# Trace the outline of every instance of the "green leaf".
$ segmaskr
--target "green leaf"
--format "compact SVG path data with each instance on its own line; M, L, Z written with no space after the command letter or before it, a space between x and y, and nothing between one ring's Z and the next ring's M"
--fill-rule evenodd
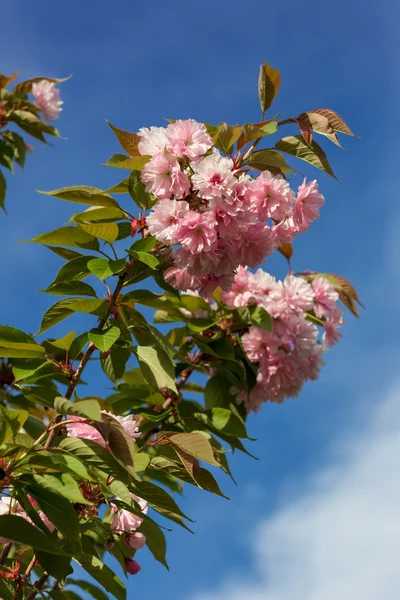
M140 251L130 251L129 254L134 258L145 264L151 268L151 269L155 270L159 264L159 260L154 256L153 255L146 252Z
M138 134L129 132L118 128L114 126L109 122L107 121L108 124L116 136L123 149L132 157L136 156L140 156L138 148L139 143L141 138Z
M190 521L189 517L181 510L173 498L162 488L150 482L135 480L134 485L132 488L137 495L147 501L151 507L158 511L163 510L164 514L168 513L180 516ZM162 469L162 466L158 467Z
M140 452L135 452L134 461L134 466L136 473L140 475L141 474L145 471L150 461L150 459L149 455L143 452L139 453Z
M129 177L128 182L128 190L129 194L136 204L142 209L146 210L150 208L155 202L154 196L152 196L146 192L145 186L141 180L139 172L135 171L132 171Z
M69 586L70 585L74 585L80 587L84 591L92 596L96 600L109 600L107 595L99 588L93 584L87 581L83 580L78 580L69 578L67 582Z
M138 346L136 351L140 367L144 376L150 385L158 389L165 387L177 393L177 390L175 382L175 371L169 357L162 349L142 346Z
M72 186L58 189L49 192L38 190L37 191L42 194L55 197L64 200L76 203L89 204L96 206L115 207L119 207L118 202L113 198L99 189L94 187L84 185L82 186Z
M102 420L100 406L96 400L83 400L79 402L73 403L65 398L59 396L55 399L54 408L57 413L64 415L73 415L81 417L85 417L95 421L101 422Z
M73 572L71 565L72 556L59 556L36 550L36 556L42 568L50 575L58 580L63 580L67 576ZM44 598L44 594L42 597Z
M105 241L111 244L117 239L119 232L117 224L110 222L103 222L99 223L89 224L80 223L79 226L80 228L90 235Z
M85 499L74 477L68 473L52 474L45 474L41 475L37 473L33 473L32 476L36 484L45 489L60 495L71 502L76 502L82 504L89 505L92 504ZM74 440L74 438L65 438L68 440ZM60 447L63 446L61 442ZM97 446L102 447L97 444Z
M262 113L268 110L272 103L280 88L280 72L270 66L268 62L265 62L260 68L258 83L258 91L261 109Z
M56 295L70 296L79 295L96 297L96 293L94 289L89 285L84 282L80 281L65 281L57 283L50 285L48 288L38 291Z
M90 440L67 437L60 443L59 447L75 456L81 460L86 464L91 465L102 470L124 482L129 482L130 476L126 470L110 453L97 443Z
M83 257L83 255L82 254L67 248L53 246L46 246L47 248L56 254L69 261L76 258Z
M73 331L67 334L62 338L54 340L51 340L51 345L66 351L69 351L74 340L76 333L77 332Z
M33 337L18 329L13 327L8 326L0 325L0 344L1 344L7 341L12 342L34 344L39 345L35 341Z
M106 329L98 330L100 329L92 329L88 334L88 338L99 350L103 352L107 352L114 344L119 338L121 332L119 328L115 326L111 326Z
M264 149L252 153L248 159L244 164L250 168L259 171L269 170L272 174L285 173L289 173L293 170L286 162L283 156L278 152L268 149Z
M80 529L78 516L69 500L59 494L35 485L31 485L26 488L27 492L36 499L44 513L62 534L74 540L78 540L80 536Z
M0 357L15 358L35 358L39 357L44 354L45 350L43 347L36 344L19 343L0 341Z
M168 439L171 444L178 447L191 456L209 463L215 466L220 466L218 462L215 460L212 447L207 439L199 433L191 432L193 433L180 433L168 434Z
M118 577L101 561L96 556L92 556L85 554L78 554L73 558L78 564L106 590L119 600L126 600L126 588Z
M106 302L100 299L68 298L59 301L47 310L42 320L40 329L37 333L37 335L47 330L71 315L75 312L82 312L88 314L96 314L97 316L101 316L105 315L107 307Z
M0 408L0 445L7 442L16 436L26 421L28 417L29 413L24 410L8 410L6 407L2 406Z
M151 159L151 156L146 155L133 157L129 157L123 154L118 153L113 155L104 165L105 166L130 169L131 170L136 170L140 171L145 164Z
M0 207L4 210L5 199L6 191L6 187L7 187L5 178L1 171L0 172Z
M243 422L229 410L224 408L217 407L207 410L206 409L206 414L212 426L219 431L221 431L225 434L235 436L241 438L248 438L245 426Z
M99 258L95 258L87 262L87 267L91 273L95 275L101 280L103 280L110 276L120 272L125 268L126 264L125 259L122 259L114 261L106 259Z
M275 144L275 148L280 151L289 154L307 162L312 165L318 168L337 179L331 168L327 158L321 147L314 141L312 142L311 147L306 143L301 135L293 136L284 137Z
M82 212L73 215L70 220L79 223L91 223L95 222L104 221L117 220L126 218L126 214L120 208L116 207L102 207L98 208L94 207L90 207Z
M211 409L215 407L227 407L232 400L232 396L229 392L230 383L226 381L227 380L217 376L214 376L208 380L205 389L205 405L207 409Z
M103 191L102 193L115 194L120 194L127 193L128 191L128 182L129 178L126 178L114 186Z
M2 536L15 542L25 544L39 550L58 555L65 555L65 553L55 541L51 537L44 534L36 527L27 522L24 518L14 515L6 514L4 515L0 515L0 530Z
M101 361L101 366L104 372L107 376L112 382L116 383L121 380L124 375L126 364L131 356L131 352L127 349L117 346L113 346L107 355L102 354L100 359Z
M146 544L148 548L153 555L155 559L169 569L166 559L166 541L165 536L158 524L148 517L146 517L140 527L140 531L146 536Z
M82 229L83 228L72 226L66 226L47 233L42 234L32 239L27 241L49 245L56 244L56 245L60 244L72 247L77 247L95 250L99 249L98 239L92 235Z
M258 327L267 331L272 331L272 319L268 312L261 306L257 306L251 313L251 318L253 323Z
M157 244L158 243L155 237L153 236L147 236L149 237L141 238L139 239L134 242L130 248L130 251L139 251L148 252L152 250Z
M57 471L71 473L73 474L75 478L82 479L88 481L92 480L86 468L80 460L71 455L57 451L47 451L43 450L39 453L37 452L28 456L26 463L33 466L40 466Z
M231 126L224 122L218 125L217 132L216 136L214 137L215 145L221 151L226 154L232 154L234 144L238 139L242 133L242 129L239 125Z
M97 260L96 256L92 256L79 256L75 258L70 260L62 266L52 284L58 283L62 281L79 280L83 279L91 273L88 267L88 263L92 260Z

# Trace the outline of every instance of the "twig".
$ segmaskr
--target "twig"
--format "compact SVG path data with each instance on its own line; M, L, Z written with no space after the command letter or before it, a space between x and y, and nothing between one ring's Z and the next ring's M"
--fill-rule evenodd
M13 600L17 600L19 597L25 582L28 578L36 563L36 557L34 554L33 557L26 570L24 574L18 584L15 592L13 596Z
M12 544L13 543L9 542L5 544L2 551L0 555L0 565L4 565L10 551Z
M26 600L34 600L37 594L37 591L38 590L42 590L43 587L47 580L49 576L46 572L44 572L40 579L37 582L35 586L37 590L36 590L32 590L26 598Z

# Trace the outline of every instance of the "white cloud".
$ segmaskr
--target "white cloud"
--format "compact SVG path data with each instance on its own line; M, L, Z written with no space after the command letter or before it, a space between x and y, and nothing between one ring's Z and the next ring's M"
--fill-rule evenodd
M310 477L291 499L286 499L274 516L260 523L253 535L253 570L244 579L241 571L239 580L236 574L222 584L219 590L197 594L193 600L354 600L360 598L364 600L399 600L400 587L400 384L384 397L377 397L374 409L366 420L362 417L351 435L337 439L328 464ZM367 401L366 410L372 407Z

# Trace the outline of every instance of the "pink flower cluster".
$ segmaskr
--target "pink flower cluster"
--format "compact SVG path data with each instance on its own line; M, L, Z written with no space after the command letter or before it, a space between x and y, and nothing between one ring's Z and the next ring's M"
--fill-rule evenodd
M0 497L0 515L11 514L18 516L22 518L31 524L35 526L35 525L30 518L19 502L13 498L6 496ZM42 521L51 533L55 530L55 526L41 510L39 510L38 515ZM0 537L0 543L5 544L9 542L10 540L4 537ZM36 502L30 498L31 505L36 506Z
M335 344L342 335L337 330L343 323L342 310L337 306L338 294L327 279L320 277L313 280L310 285L304 278L289 275L282 281L276 281L274 277L260 269L255 273L250 272L247 268L239 267L230 291L223 293L223 300L230 307L257 305L265 309L273 319L272 332L252 325L242 339L242 343L248 359L258 365L257 382L251 391L234 389L237 403L244 402L247 410L257 412L261 403L266 401L281 402L287 397L294 397L298 395L305 381L318 378L320 366L323 364L322 355L326 348ZM319 319L323 328L322 343L319 339L319 329L309 316Z
M43 114L43 117L48 121L57 119L62 109L61 107L63 103L60 99L60 91L55 87L55 83L47 80L42 80L32 84L32 93L35 98L35 106L37 106Z
M113 534L119 536L124 535L126 544L131 548L138 550L142 548L146 543L146 536L142 533L137 531L143 522L143 518L138 516L127 510L118 508L114 503L111 510L114 515L111 525L111 530ZM138 562L130 558L125 558L125 567L128 573L133 574L137 574L141 569ZM131 497L140 507L142 513L147 515L148 507L148 503L141 498L131 493ZM106 548L111 548L112 542L106 544Z
M89 423L87 418L72 416L65 423L68 437L74 437L92 440L105 448L107 447L107 442L103 437L98 429ZM134 440L140 436L139 428L137 425L137 419L135 415L117 416L109 412L103 411L101 412L118 421L128 435Z
M315 181L301 183L296 197L286 180L267 171L254 178L240 170L235 161L220 154L203 124L190 119L176 121L165 128L155 127L141 129L139 147L140 154L152 156L142 170L141 178L148 192L154 195L157 201L146 221L150 233L168 247L175 247L170 254L172 265L165 273L166 280L173 286L184 291L199 289L204 296L210 295L217 286L227 290L232 283L234 270L240 265L255 268L276 248L283 243L291 242L297 233L305 231L310 223L319 217L319 208L325 203Z

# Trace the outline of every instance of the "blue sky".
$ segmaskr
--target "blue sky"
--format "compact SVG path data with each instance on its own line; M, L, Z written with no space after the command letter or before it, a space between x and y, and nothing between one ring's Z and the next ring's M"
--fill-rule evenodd
M189 2L79 2L57 3L40 0L33 6L22 0L15 0L2 7L1 72L21 71L24 78L40 75L63 77L71 73L74 77L62 86L64 110L57 124L67 141L57 140L54 147L37 146L23 173L9 180L8 217L0 215L3 297L2 322L33 332L53 299L34 290L46 287L62 262L40 246L13 243L56 227L74 212L74 206L38 194L33 191L83 183L105 188L119 180L120 172L99 165L119 148L105 120L133 132L142 126L162 124L162 117L193 118L214 123L224 120L230 123L258 120L257 76L259 64L265 60L281 70L282 85L275 108L285 117L323 106L335 109L363 139L342 138L345 152L321 140L341 183L298 164L304 173L318 178L327 202L319 222L295 242L294 268L341 273L354 283L367 309L357 321L349 313L342 343L329 354L320 380L305 387L301 396L280 406L269 405L249 420L249 433L259 440L249 448L261 461L235 455L231 463L239 487L219 478L229 502L196 490L186 491L182 508L197 521L195 536L176 530L168 534L170 573L141 551L142 573L129 581L129 596L183 600L240 600L288 600L297 594L296 600L330 600L329 590L335 590L336 597L395 600L400 583L392 555L396 556L400 511L392 499L400 490L399 476L391 459L400 453L400 385L398 369L398 320L400 211L397 196L398 156L396 133L399 123L398 49L395 30L400 10L394 1L371 2L317 1L274 3L256 0L248 6L236 0ZM96 370L90 392L99 394L107 383ZM265 268L282 275L284 262L274 257ZM363 567L377 581L375 588L363 575ZM78 317L67 330L84 325ZM378 518L386 511L390 519ZM393 550L383 557L383 548ZM389 449L383 442L393 440Z

